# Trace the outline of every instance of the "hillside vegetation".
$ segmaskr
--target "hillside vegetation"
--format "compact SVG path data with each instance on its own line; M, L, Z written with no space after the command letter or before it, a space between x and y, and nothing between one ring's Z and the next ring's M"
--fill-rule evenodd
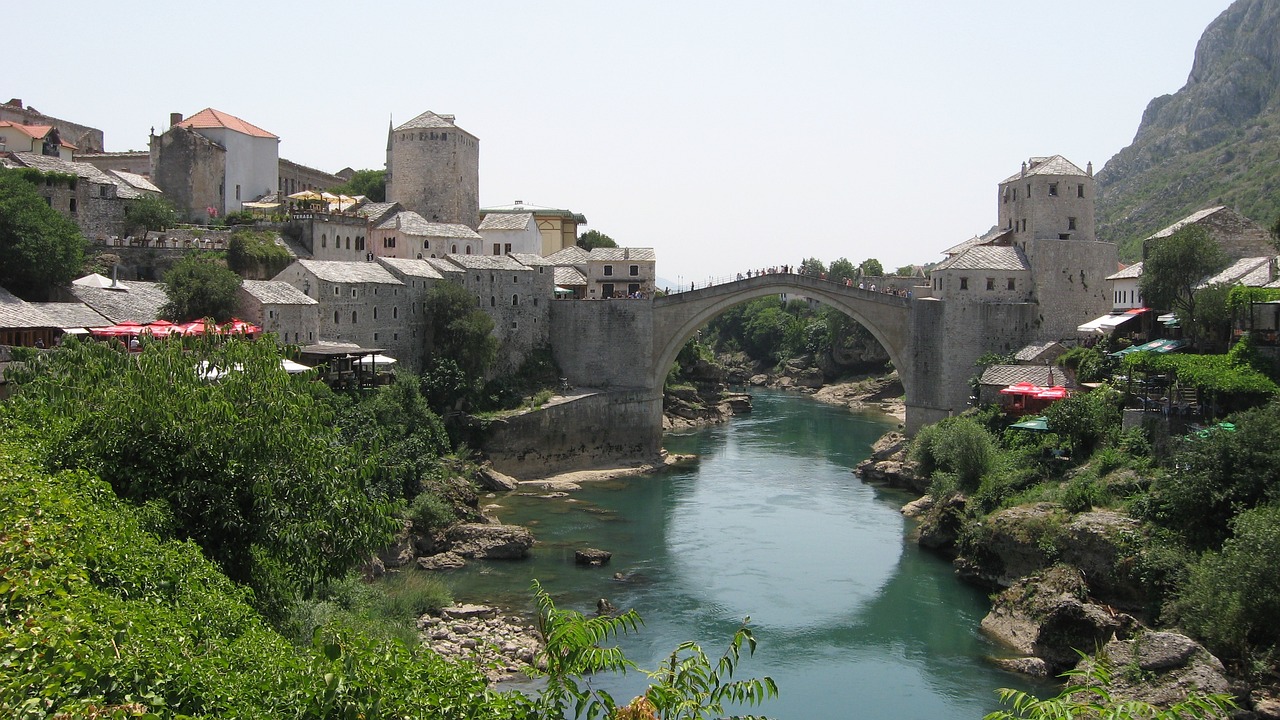
M1270 227L1280 215L1280 83L1280 4L1267 0L1239 0L1209 25L1197 45L1193 66L1186 85L1176 93L1152 99L1144 113L1133 143L1113 157L1098 174L1100 193L1097 212L1100 239L1119 243L1122 260L1138 260L1142 239L1196 210L1217 205L1229 205L1256 222Z

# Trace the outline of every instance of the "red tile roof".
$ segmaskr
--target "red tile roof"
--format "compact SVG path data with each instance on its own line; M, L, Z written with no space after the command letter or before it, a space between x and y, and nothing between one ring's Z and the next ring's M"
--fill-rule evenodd
M15 123L8 121L0 121L0 128L5 127L12 128L36 140L42 140L49 132L53 127L49 125L26 125ZM74 150L79 148L60 138L59 137L61 146Z
M191 129L208 128L225 128L256 137L279 139L278 136L234 116L211 108L207 108L178 123L178 126Z

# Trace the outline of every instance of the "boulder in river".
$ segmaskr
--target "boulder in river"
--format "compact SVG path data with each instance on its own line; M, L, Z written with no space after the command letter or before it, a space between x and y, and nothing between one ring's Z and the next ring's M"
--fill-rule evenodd
M612 556L611 552L594 548L583 548L575 551L574 555L576 564L580 565L595 566L601 566L608 563Z
M446 538L452 552L466 559L526 559L534 542L533 534L526 528L514 525L467 523L453 526L446 531Z
M1197 642L1176 632L1146 631L1124 640L1113 640L1102 647L1098 657L1105 657L1111 669L1111 682L1107 689L1114 698L1138 700L1162 707L1181 701L1192 691L1208 693L1231 693L1232 686L1225 676L1222 663ZM1081 660L1077 669L1086 670L1098 660L1092 657Z

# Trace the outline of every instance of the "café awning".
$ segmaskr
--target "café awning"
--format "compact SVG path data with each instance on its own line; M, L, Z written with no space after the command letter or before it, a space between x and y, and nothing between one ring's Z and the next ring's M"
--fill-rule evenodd
M1122 324L1134 319L1143 313L1148 312L1148 308L1136 308L1120 313L1111 313L1078 326L1077 331L1081 333L1110 333Z

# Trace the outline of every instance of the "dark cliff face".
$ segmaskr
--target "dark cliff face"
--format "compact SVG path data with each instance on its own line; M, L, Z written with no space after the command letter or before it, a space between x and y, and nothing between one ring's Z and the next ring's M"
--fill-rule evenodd
M1121 243L1121 255L1132 260L1139 240L1196 210L1219 204L1231 205L1253 220L1270 226L1280 209L1280 195L1274 186L1280 179L1280 43L1280 4L1272 0L1238 0L1210 24L1197 45L1193 66L1186 85L1176 93L1152 99L1144 113L1133 143L1113 157L1097 175L1101 192L1097 210L1101 238Z

